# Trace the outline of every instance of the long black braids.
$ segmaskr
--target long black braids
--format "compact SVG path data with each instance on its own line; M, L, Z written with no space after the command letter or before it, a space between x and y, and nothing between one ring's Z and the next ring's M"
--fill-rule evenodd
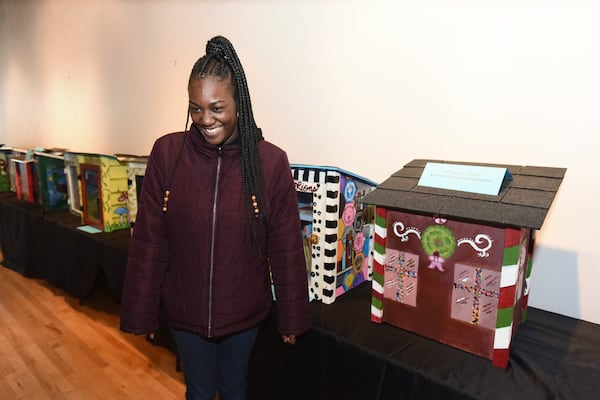
M259 142L263 139L261 130L257 126L254 119L250 95L244 70L233 46L229 40L222 36L215 36L206 43L206 54L195 62L190 75L190 80L197 78L203 78L207 76L216 76L222 79L231 78L238 115L238 132L241 142L241 167L243 191L247 204L247 210L253 238L261 255L261 248L264 243L265 228L267 212L267 203L263 195L264 191L263 171L259 151ZM260 236L264 240L257 240Z

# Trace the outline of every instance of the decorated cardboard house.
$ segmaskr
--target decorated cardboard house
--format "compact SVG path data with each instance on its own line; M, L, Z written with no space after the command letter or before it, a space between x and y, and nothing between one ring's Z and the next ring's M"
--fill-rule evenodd
M65 165L70 205L70 209L73 213L81 215L82 223L96 228L106 232L129 228L130 224L128 219L127 198L128 193L127 170L127 164L119 161L115 156L98 154L65 152Z
M473 165L505 168L513 178L504 181L496 195L421 186L418 182L429 160L414 160L395 173L364 198L363 202L376 206L375 243L372 288L371 321L391 324L491 360L496 367L507 368L511 341L520 323L526 319L535 232L540 229L566 171L562 168L480 164ZM435 161L442 164L468 164Z
M77 153L71 152L65 152L63 155L65 165L64 170L67 180L67 186L69 210L71 213L82 218L81 188L79 172L78 159Z
M128 219L132 228L134 226L137 214L138 206L138 200L140 196L143 180L147 166L148 156L141 156L122 154L116 154L117 159L122 163L126 164L127 168L127 177L128 189L126 203L128 211Z
M0 192L17 191L14 187L15 183L13 174L11 178L11 172L10 161L13 156L13 152L12 147L4 146L0 146Z
M65 172L65 164L63 152L58 150L47 150L45 151L34 151L34 157L36 164L36 171L38 195L38 201L42 206L45 211L68 209L68 201L67 178Z
M24 160L27 156L27 150L3 146L4 147L0 147L0 164L3 164L2 168L3 172L2 174L4 183L2 188L6 188L6 175L3 174L6 173L8 178L8 190L12 192L17 193L17 181L16 174L17 164L11 160L15 158Z
M18 199L24 200L28 202L35 203L38 195L37 190L37 183L35 162L33 156L33 151L13 150L13 151L9 167L13 171L9 171L9 175L14 174L14 189Z
M303 237L305 242L305 255L309 287L309 299L331 304L339 296L371 278L372 260L374 207L366 205L362 202L362 198L377 186L375 182L345 170L333 167L293 164L291 168L298 198Z

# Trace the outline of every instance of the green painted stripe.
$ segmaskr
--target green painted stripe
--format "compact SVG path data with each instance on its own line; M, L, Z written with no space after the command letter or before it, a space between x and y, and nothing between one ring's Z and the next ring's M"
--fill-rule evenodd
M376 225L381 227L385 227L386 225L386 218L383 217L379 215L376 215L375 222Z
M375 282L379 283L383 288L384 279L384 275L374 271L373 274L372 278Z
M381 310L383 307L382 302L378 299L374 297L372 297L372 301L371 303L373 307L379 310Z
M520 246L511 246L513 247L508 247L504 249L502 264L503 266L508 265L513 265L518 263L519 256L520 252Z
M382 245L376 242L374 244L374 249L376 253L381 254L385 254L385 246Z
M498 309L496 328L501 328L509 326L512 322L514 313L514 307L508 307L510 308Z

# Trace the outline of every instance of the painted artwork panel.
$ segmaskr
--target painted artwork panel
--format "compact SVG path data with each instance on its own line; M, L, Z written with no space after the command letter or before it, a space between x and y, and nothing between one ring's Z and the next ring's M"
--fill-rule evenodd
M504 256L504 229L438 217L388 210L386 214L386 231L382 321L487 358L492 357L500 292L499 286L503 268L502 263ZM416 265L414 278L417 283L416 300L402 297L402 303L397 299L405 293L399 292L399 278L407 275L398 273L398 265L412 260L407 258L398 262L401 254L418 256L412 259ZM405 282L401 282L401 288L405 289Z
M45 177L47 185L48 204L50 208L61 208L65 207L67 203L66 176L62 165L51 165L46 170L46 175Z
M121 229L129 228L130 224L128 218L127 198L129 189L128 178L127 164L121 162L111 156L100 156L101 174L101 183L103 223L105 232L110 232Z
M518 275L516 284L516 288L515 303L519 302L523 296L526 291L526 274L528 265L529 255L529 248L530 230L525 228L520 231L521 233L520 248L518 265L519 265Z
M0 149L0 192L6 192L10 191L10 183L9 166L10 162L9 151Z
M82 168L83 178L83 186L85 203L84 214L87 223L91 225L96 225L102 222L101 191L100 193L100 179L99 168Z
M376 184L348 172L331 167L291 164L291 170L297 194L303 236L305 243L305 256L309 278L309 298L321 301L326 304L333 303L337 297L360 284L371 279L373 259L372 249L374 228L374 206L364 205L361 200L365 194L375 188Z
M332 245L324 239L327 237L326 227L331 219L331 214L337 218L337 213L326 212L329 199L327 189L327 175L325 170L309 166L300 165L291 167L298 202L299 214L301 225L301 233L303 240L304 251L308 282L309 301L317 300L322 302L325 297L324 292L324 276L326 272L324 259L324 255Z
M299 214L301 225L301 229L303 242L305 261L306 269L310 288L310 286L312 267L312 245L313 223L313 192L302 192L298 191L296 192L298 200ZM314 300L314 295L309 294L310 300Z
M35 174L34 161L30 160L13 159L12 162L15 163L17 196L20 199L30 202L37 202L37 194L35 186L36 178Z
M367 193L373 190L373 186L354 179L350 176L342 174L340 178L340 217L338 223L338 252L336 269L337 273L336 282L336 297L368 280L370 271L369 263L372 244L374 211L372 206L364 205L361 200Z
M41 192L40 199L45 210L55 210L68 208L68 200L67 177L65 173L64 160L62 159L40 156L37 161L40 180L40 186Z
M454 281L452 293L451 314L452 318L469 324L476 325L492 330L496 329L496 321L498 302L500 291L500 273L496 271L478 266L472 266L459 263L456 263L454 270Z
M419 256L414 254L392 249L386 249L386 253L384 269L384 298L415 307L417 306L418 280L418 274Z
M128 217L129 222L133 226L136 221L139 201L142 189L143 179L144 179L146 167L145 166L135 167L130 166L128 170L128 181L129 185L126 203L129 212Z
M75 153L65 153L64 155L65 169L67 182L67 186L69 210L73 214L82 217L82 206L81 199L82 197L78 169L79 171L77 156Z

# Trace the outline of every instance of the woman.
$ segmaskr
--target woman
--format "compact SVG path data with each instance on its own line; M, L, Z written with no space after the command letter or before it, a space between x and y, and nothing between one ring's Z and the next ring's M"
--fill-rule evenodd
M309 328L307 281L296 194L285 151L264 140L254 120L245 74L233 46L224 37L214 37L206 44L206 54L195 63L188 83L190 130L162 136L155 142L147 165L134 232L131 242L122 298L121 330L136 334L153 334L162 319L169 325L183 365L187 399L212 399L218 391L220 400L245 399L247 368L259 325L269 314L272 306L271 277L275 288L278 328L284 342L294 345L297 336Z

